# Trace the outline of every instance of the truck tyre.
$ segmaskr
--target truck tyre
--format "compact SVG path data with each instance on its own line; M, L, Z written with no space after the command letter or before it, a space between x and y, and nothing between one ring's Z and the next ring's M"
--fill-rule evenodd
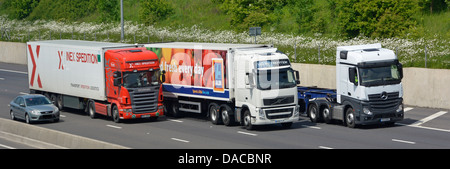
M311 104L309 107L308 111L308 115L310 118L311 122L316 123L318 122L320 117L319 112L319 111L316 104Z
M121 121L119 113L119 111L116 105L113 105L112 113L113 121L116 123L120 123Z
M90 119L95 119L96 118L95 107L94 108L95 104L94 101L90 101L89 104L88 110L89 116L92 118Z
M346 125L350 128L355 128L356 124L355 126L355 118L353 108L349 107L351 108L348 108L346 112L345 119Z
M179 105L178 101L174 102L173 103L171 109L172 115L173 117L178 118L183 117L183 111L182 113L179 109L180 105Z
M247 130L253 130L254 128L254 127L251 122L251 114L249 110L245 110L244 115L244 125Z
M222 104L220 107L220 113L222 116L222 120L225 126L229 126L233 125L235 121L234 118L232 111L232 109L229 105L225 104Z
M323 107L321 112L323 119L326 124L330 124L332 121L331 112L329 107L328 106L324 106L326 107Z
M218 104L214 103L210 103L208 107L209 107L209 116L212 123L216 125L220 124L222 121L221 113L220 112L219 108L220 108Z

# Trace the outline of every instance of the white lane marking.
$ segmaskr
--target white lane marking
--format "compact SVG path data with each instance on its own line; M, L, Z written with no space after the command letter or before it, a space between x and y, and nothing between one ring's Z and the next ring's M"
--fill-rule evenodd
M17 148L11 147L6 145L0 144L0 147L3 147L7 149L15 149Z
M15 71L13 70L0 69L0 71L8 72L15 73L24 74L28 74L28 72Z
M30 93L23 92L19 92L20 95L28 95Z
M176 138L170 138L173 140L186 143L189 143L190 141L180 139Z
M180 123L184 122L180 120L169 119L169 121Z
M68 116L62 115L60 113L60 117L63 117L64 118Z
M392 139L392 141L397 142L409 144L416 144L416 142L408 141L397 139Z
M319 146L320 149L332 149L334 148L323 146Z
M443 115L449 112L444 111L441 111L439 112L438 112L434 114L420 120L410 125L413 126L418 126L423 124L438 117Z
M407 126L419 128L432 130L445 132L449 132L450 134L450 130L444 129L435 128L422 126L415 126L407 125Z
M404 109L404 113L405 112L409 111L415 108L408 107Z
M304 125L300 125L303 127L315 129L321 129L321 127L312 126Z
M122 129L122 127L111 125L107 125L105 126L118 129Z
M237 133L247 135L253 136L257 136L257 134L245 132L239 131L237 131Z
M0 78L0 80L5 80L5 78Z

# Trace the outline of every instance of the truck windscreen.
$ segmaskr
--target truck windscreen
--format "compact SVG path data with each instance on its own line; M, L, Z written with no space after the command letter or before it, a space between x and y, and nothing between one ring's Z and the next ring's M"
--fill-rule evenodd
M295 79L294 72L291 68L286 68L284 69L274 69L262 70L258 70L257 75L257 88L261 90L280 89L296 87L296 81Z
M359 68L359 72L361 77L361 85L364 86L376 86L393 84L397 84L401 82L401 79L399 70L397 64L393 64L389 66L376 67L366 68Z
M125 88L137 88L144 87L155 86L160 84L159 78L160 74L160 71L158 70L154 71L136 72L130 72L124 73L123 83Z

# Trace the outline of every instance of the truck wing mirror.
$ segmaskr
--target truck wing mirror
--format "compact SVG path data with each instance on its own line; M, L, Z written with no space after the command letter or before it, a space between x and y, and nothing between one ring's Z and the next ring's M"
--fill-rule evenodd
M165 78L166 71L164 69L161 73L161 81L163 84L166 80L166 76Z
M295 71L296 75L296 83L297 85L300 84L300 80L299 71Z
M115 78L114 81L114 86L118 87L121 86L121 78Z
M122 77L121 73L119 71L115 71L113 74L113 77L116 78Z
M356 86L358 85L358 81L357 72L355 67L351 67L353 68L349 68L349 81L355 85Z
M254 82L254 78L253 73L246 73L245 84L246 82L246 88L253 88L255 86Z
M399 72L400 79L403 79L403 65L400 63L398 63L397 66L397 68Z

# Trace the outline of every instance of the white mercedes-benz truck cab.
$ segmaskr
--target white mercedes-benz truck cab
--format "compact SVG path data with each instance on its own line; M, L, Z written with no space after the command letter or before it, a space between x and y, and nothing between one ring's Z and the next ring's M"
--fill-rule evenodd
M384 123L393 124L397 121L403 120L404 115L403 106L403 95L402 82L403 74L402 67L395 53L391 50L382 48L380 44L373 44L369 45L349 46L337 47L336 71L337 77L337 103L341 105L335 113L340 113L349 127L353 127L358 124L369 124Z

